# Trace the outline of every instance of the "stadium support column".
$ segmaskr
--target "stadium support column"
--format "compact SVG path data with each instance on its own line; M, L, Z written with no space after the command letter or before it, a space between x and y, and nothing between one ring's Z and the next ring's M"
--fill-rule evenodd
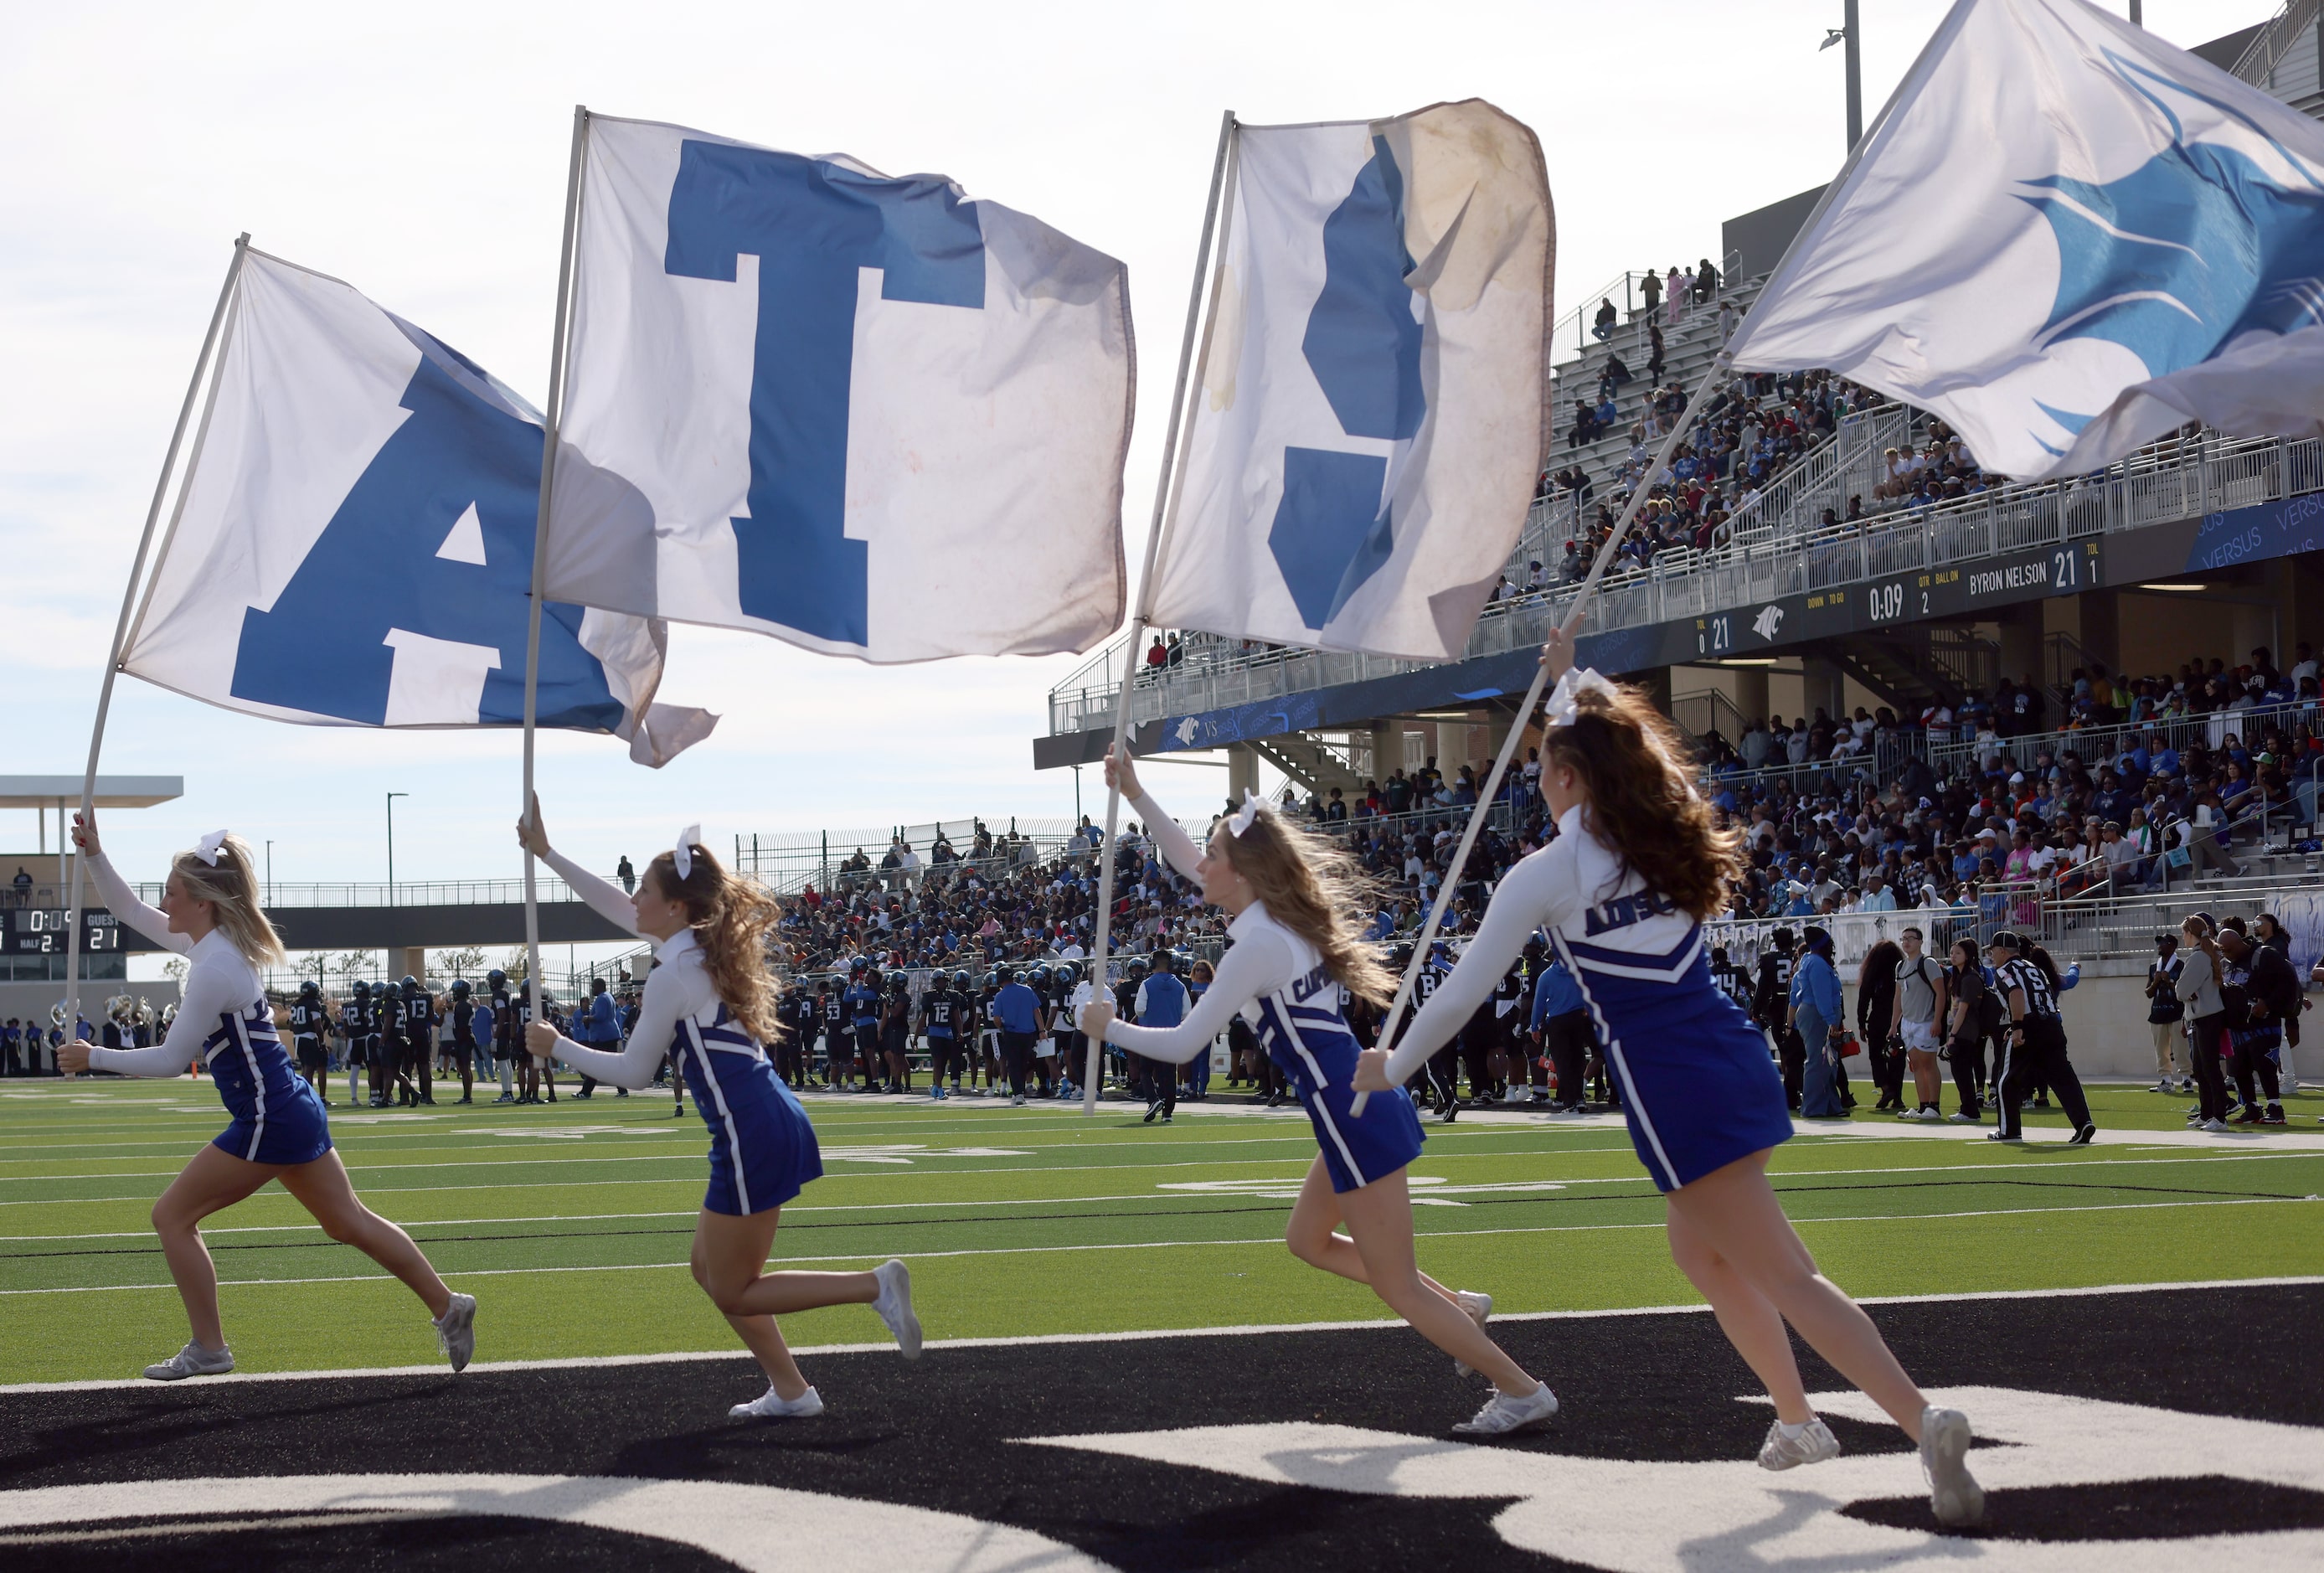
M2041 601L2030 601L2001 608L1998 613L2000 675L2017 681L2030 678L2037 683L2042 680L2043 644L2045 630L2044 610Z
M1227 800L1231 803L1240 803L1245 791L1257 791L1259 785L1259 755L1251 746L1237 744L1227 748L1228 776Z
M1802 656L1800 671L1801 691L1799 705L1803 718L1811 719L1820 708L1829 718L1837 721L1846 717L1844 673L1835 662L1812 653Z
M1403 726L1396 722L1376 722L1370 730L1370 780L1383 783L1403 763Z
M2084 650L2092 657L2106 663L2110 673L2119 673L2123 670L2119 624L2118 592L2109 588L2081 593L2077 598L2078 638Z
M1769 669L1766 667L1735 667L1728 669L1737 709L1745 718L1765 722L1770 711Z

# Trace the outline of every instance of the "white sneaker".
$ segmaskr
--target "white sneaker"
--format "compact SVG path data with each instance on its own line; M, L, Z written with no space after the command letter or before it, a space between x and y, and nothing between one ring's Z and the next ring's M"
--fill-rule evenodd
M908 1270L903 1262L892 1259L873 1271L881 1289L872 1308L894 1335L905 1359L917 1359L921 1353L922 1329L912 1305Z
M1024 1106L1027 1100L1022 1095L1016 1095L1011 1099L1012 1106Z
M143 1371L144 1377L159 1381L176 1381L193 1376L226 1374L235 1369L230 1347L211 1351L190 1339L180 1351L167 1361L148 1365Z
M463 1370L472 1358L475 1345L474 1320L476 1302L474 1296L454 1292L447 1309L441 1318L433 1319L441 1349L449 1357L452 1369L456 1374Z
M738 1420L765 1418L806 1418L822 1414L825 1406L816 1388L810 1384L798 1399L787 1400L781 1398L771 1386L759 1400L730 1407L730 1418Z
M1974 1125L1981 1124L1980 1118L1957 1109L1951 1114L1945 1117L1949 1123Z
M1547 1420L1558 1412L1558 1401L1545 1383L1539 1383L1534 1393L1513 1398L1496 1390L1484 1406L1470 1420L1453 1425L1452 1431L1464 1434L1487 1435L1502 1434Z
M2213 1118L2203 1121L2199 1128L2208 1133L2227 1133L2231 1129L2224 1120Z
M1965 1467L1972 1435L1969 1420L1961 1411L1931 1406L1923 1410L1919 1453L1924 1475L1930 1485L1932 1511L1941 1524L1952 1527L1973 1525L1982 1521L1986 1494Z
M1826 1461L1840 1455L1840 1446L1821 1418L1813 1416L1795 1435L1787 1435L1780 1420L1772 1423L1757 1460L1761 1467L1772 1471L1783 1471L1803 1465Z
M1459 1307L1480 1329L1484 1328L1490 1316L1493 1302L1489 1294L1456 1290L1454 1298ZM1466 1363L1456 1360L1454 1365L1456 1375L1464 1378L1473 1374L1471 1369Z

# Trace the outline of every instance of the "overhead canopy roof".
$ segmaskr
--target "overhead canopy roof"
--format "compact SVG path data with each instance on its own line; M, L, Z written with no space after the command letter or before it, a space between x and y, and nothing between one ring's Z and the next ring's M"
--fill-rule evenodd
M182 776L99 775L96 780L95 804L102 808L139 808L152 806L181 797L184 790ZM83 778L70 775L0 776L0 809L51 808L61 800L77 806L81 795Z

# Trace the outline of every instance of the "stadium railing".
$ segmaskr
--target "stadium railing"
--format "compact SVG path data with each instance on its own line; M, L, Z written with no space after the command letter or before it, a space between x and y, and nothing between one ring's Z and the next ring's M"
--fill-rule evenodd
M2167 439L2104 472L2051 483L1989 489L1941 504L1793 532L1748 531L1729 543L1702 553L1665 553L1653 566L1605 584L1584 613L1584 635L1694 616L1717 616L1796 594L2107 534L2277 500L2324 489L2324 443L2313 439L2232 439L2207 431L2182 439ZM1439 663L1277 646L1248 651L1214 649L1204 659L1156 669L1132 687L1133 722L1221 708L1419 670ZM1564 615L1576 589L1562 587L1497 603L1481 614L1464 655L1472 659L1534 646ZM1117 641L1050 694L1050 730L1055 735L1110 724L1127 649Z
M484 905L521 903L524 896L521 879L464 881L330 882L262 882L262 902L267 907L381 907L402 905ZM567 902L578 900L561 880L543 873L537 881L538 899L543 902ZM164 886L158 883L141 883L133 887L143 901L158 904Z
M1974 737L1929 743L1926 756L1940 775L1982 768L1987 757L2007 760L2013 768L2033 770L2045 754L2055 763L2070 751L2087 765L2109 764L2153 735L2181 753L2191 745L2219 749L2230 735L2253 746L2265 729L2324 720L2324 706L2311 699L2037 733L1980 741Z

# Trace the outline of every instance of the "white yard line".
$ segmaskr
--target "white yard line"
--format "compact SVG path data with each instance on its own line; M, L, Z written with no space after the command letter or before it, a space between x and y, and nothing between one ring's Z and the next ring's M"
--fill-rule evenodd
M1326 1331L1395 1331L1406 1326L1400 1319L1387 1317L1365 1319L1280 1324L1245 1324L1119 1331L1079 1332L926 1340L926 1349L996 1348L1240 1337ZM2324 1283L2324 1276L2288 1276L2245 1279L2126 1283L2046 1289L1858 1297L1857 1304L1876 1306L2074 1298L2237 1289L2301 1287ZM475 1373L570 1369L748 1360L746 1350L732 1349L473 1362L466 1370ZM235 1373L198 1379L198 1386L314 1380L444 1375L442 1365L411 1366ZM1702 1314L1709 1306L1695 1302L1640 1307L1500 1313L1494 1320L1526 1322ZM0 1384L0 1396L130 1389L152 1390L158 1385L143 1377ZM794 1356L886 1352L893 1344L881 1341L793 1346Z
M1936 1213L1846 1216L1792 1220L1800 1229L1833 1224L1912 1222L2051 1214L2271 1205L2317 1205L2317 1198L2236 1198L2209 1200L1971 1210ZM1254 1240L1188 1240L973 1248L912 1253L914 1262L954 1258L1190 1248L1273 1246L1282 1244L1279 1235ZM1417 1237L1428 1239L1664 1229L1662 1220L1646 1222L1416 1231ZM583 1272L687 1269L687 1262L455 1271L460 1280ZM383 1273L217 1281L220 1287L278 1286L346 1282L393 1282L391 1276ZM0 1297L175 1290L173 1284L130 1284L0 1290ZM884 1261L888 1254L782 1257L785 1266Z
M784 1208L785 1215L993 1207L1054 1207L1084 1204L1194 1199L1251 1200L1253 1197L1234 1192L1159 1191L1103 1195L846 1204L790 1204ZM1776 1180L1917 1174L2001 1173L2017 1175L2050 1173L2018 1161L1833 1170L1770 1170ZM444 1219L401 1218L397 1221L415 1229L488 1224L512 1225L696 1217L695 1209L586 1215L506 1216ZM2300 1153L2246 1152L2217 1156L2174 1156L2161 1158L2084 1158L2075 1161L2074 1171L2098 1167L2169 1167L2192 1163L2245 1162L2305 1156ZM1536 1177L1509 1181L1511 1188L1553 1182L1564 1187L1648 1184L1651 1177L1642 1173L1611 1177ZM152 1229L69 1234L0 1235L0 1244L152 1237ZM318 1226L305 1221L277 1226L232 1226L204 1228L204 1235L320 1231ZM495 1189L483 1186L403 1188L397 1194ZM1780 1194L1799 1194L1828 1187L1778 1186ZM97 1198L134 1202L141 1198Z

